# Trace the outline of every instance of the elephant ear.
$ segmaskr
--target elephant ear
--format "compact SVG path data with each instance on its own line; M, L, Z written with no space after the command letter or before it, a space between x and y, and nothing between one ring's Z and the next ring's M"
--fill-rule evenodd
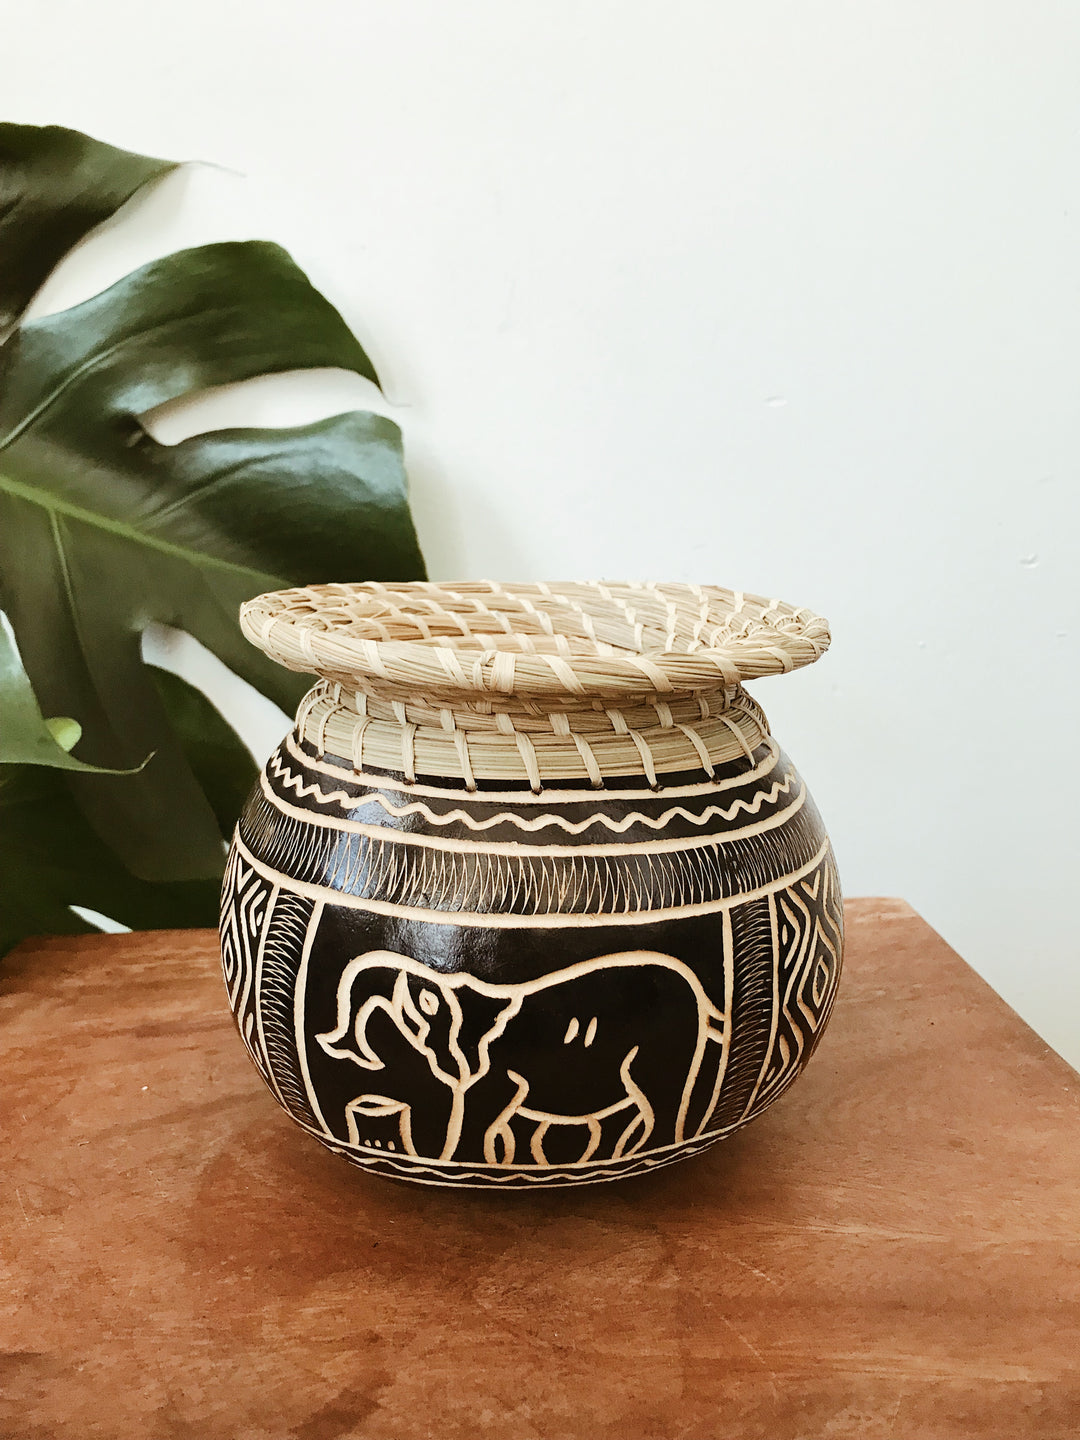
M415 985L413 996L417 1000L422 989L432 989L452 996L460 1011L459 1025L453 1037L453 1047L462 1055L464 1062L464 1075L474 1080L488 1073L490 1067L489 1046L501 1031L505 1022L519 1007L519 1003L505 997L490 995L474 987L467 979L454 987L437 983L431 986L423 977L410 976L410 989ZM440 1064L447 1069L450 1058L449 1038L440 1022L441 1016L437 1014L430 1019L431 1030L426 1043L440 1055ZM450 1074L459 1069L456 1061L450 1064ZM437 975L436 982L444 978Z

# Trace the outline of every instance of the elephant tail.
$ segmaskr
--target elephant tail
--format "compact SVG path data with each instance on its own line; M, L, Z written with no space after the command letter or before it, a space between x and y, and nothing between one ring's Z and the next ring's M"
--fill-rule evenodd
M626 1056L620 1068L620 1073L631 1107L631 1120L616 1142L611 1159L620 1159L632 1155L644 1147L652 1134L656 1123L655 1113L644 1091L636 1084L630 1072L630 1068L640 1048L635 1045Z

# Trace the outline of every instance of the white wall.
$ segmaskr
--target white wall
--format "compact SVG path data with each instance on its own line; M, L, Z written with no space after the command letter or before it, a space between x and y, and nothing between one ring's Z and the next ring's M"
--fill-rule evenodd
M904 894L1058 1049L1080 1063L1080 968L1077 964L1078 473L1080 450L1080 9L1048 0L818 0L725 0L375 3L371 0L194 0L169 10L120 0L0 0L6 40L3 118L68 124L150 154L212 159L249 177L205 171L167 183L126 231L102 236L43 298L54 307L175 245L262 231L288 244L369 345L405 434L418 522L434 576L695 578L779 595L819 609L833 620L835 650L814 670L754 687L830 821L848 892ZM165 417L163 433L250 418L288 421L353 404L360 384L330 375L312 387L285 380L215 400L209 415Z

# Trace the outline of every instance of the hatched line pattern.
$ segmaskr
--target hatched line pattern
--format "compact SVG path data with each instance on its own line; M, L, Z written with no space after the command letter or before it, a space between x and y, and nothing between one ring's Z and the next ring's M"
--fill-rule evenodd
M300 1070L295 1039L294 1012L296 979L304 943L314 907L314 901L281 891L269 916L263 941L259 1003L259 1016L267 1062L283 1104L290 1113L309 1124L317 1124Z
M842 896L831 850L818 868L784 892L769 898L776 907L777 953L775 1007L775 1037L759 1086L746 1111L745 1120L757 1115L780 1096L811 1057L831 1012L840 975L843 940Z
M239 827L250 852L271 869L333 892L429 910L524 914L617 914L706 903L769 885L809 863L822 845L815 811L805 806L774 828L743 839L718 836L712 844L666 853L636 853L631 844L619 855L582 855L571 851L543 857L426 848L397 838L389 843L362 833L338 832L283 813L261 793L253 795Z
M776 960L771 913L776 897L769 895L751 901L730 911L733 949L736 957L732 1000L731 1051L722 1091L710 1124L720 1128L734 1126L741 1120L750 1102L770 1048L771 1022L776 984Z
M222 890L220 929L222 966L230 1005L242 1039L254 1063L268 1086L274 1089L269 1063L259 1035L257 1020L256 974L259 948L265 924L273 907L273 887L249 865L245 865L234 848L229 858Z

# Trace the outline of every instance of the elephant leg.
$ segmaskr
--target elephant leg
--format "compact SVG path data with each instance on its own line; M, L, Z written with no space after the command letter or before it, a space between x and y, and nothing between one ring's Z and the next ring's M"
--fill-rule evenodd
M512 1164L518 1143L513 1131L513 1116L528 1086L519 1077L493 1069L476 1081L465 1091L460 1136L452 1159L476 1163ZM529 1163L528 1153L516 1157Z
M585 1162L592 1158L598 1152L603 1136L603 1124L598 1118L568 1123L542 1122L538 1124L529 1144L531 1155L538 1163L556 1166L570 1165Z
M454 1094L448 1087L441 1085L427 1089L424 1096L413 1101L409 1108L409 1122L413 1149L418 1156L434 1159L449 1158L446 1153L448 1136L454 1117Z
M629 1097L638 1104L646 1131L645 1149L660 1149L691 1138L697 1133L715 1087L722 1050L719 1035L698 1027L696 1012L693 1027L688 1023L679 1044L656 1045L647 1040L628 1054L619 1071ZM625 1140L622 1154L641 1147L639 1128Z

